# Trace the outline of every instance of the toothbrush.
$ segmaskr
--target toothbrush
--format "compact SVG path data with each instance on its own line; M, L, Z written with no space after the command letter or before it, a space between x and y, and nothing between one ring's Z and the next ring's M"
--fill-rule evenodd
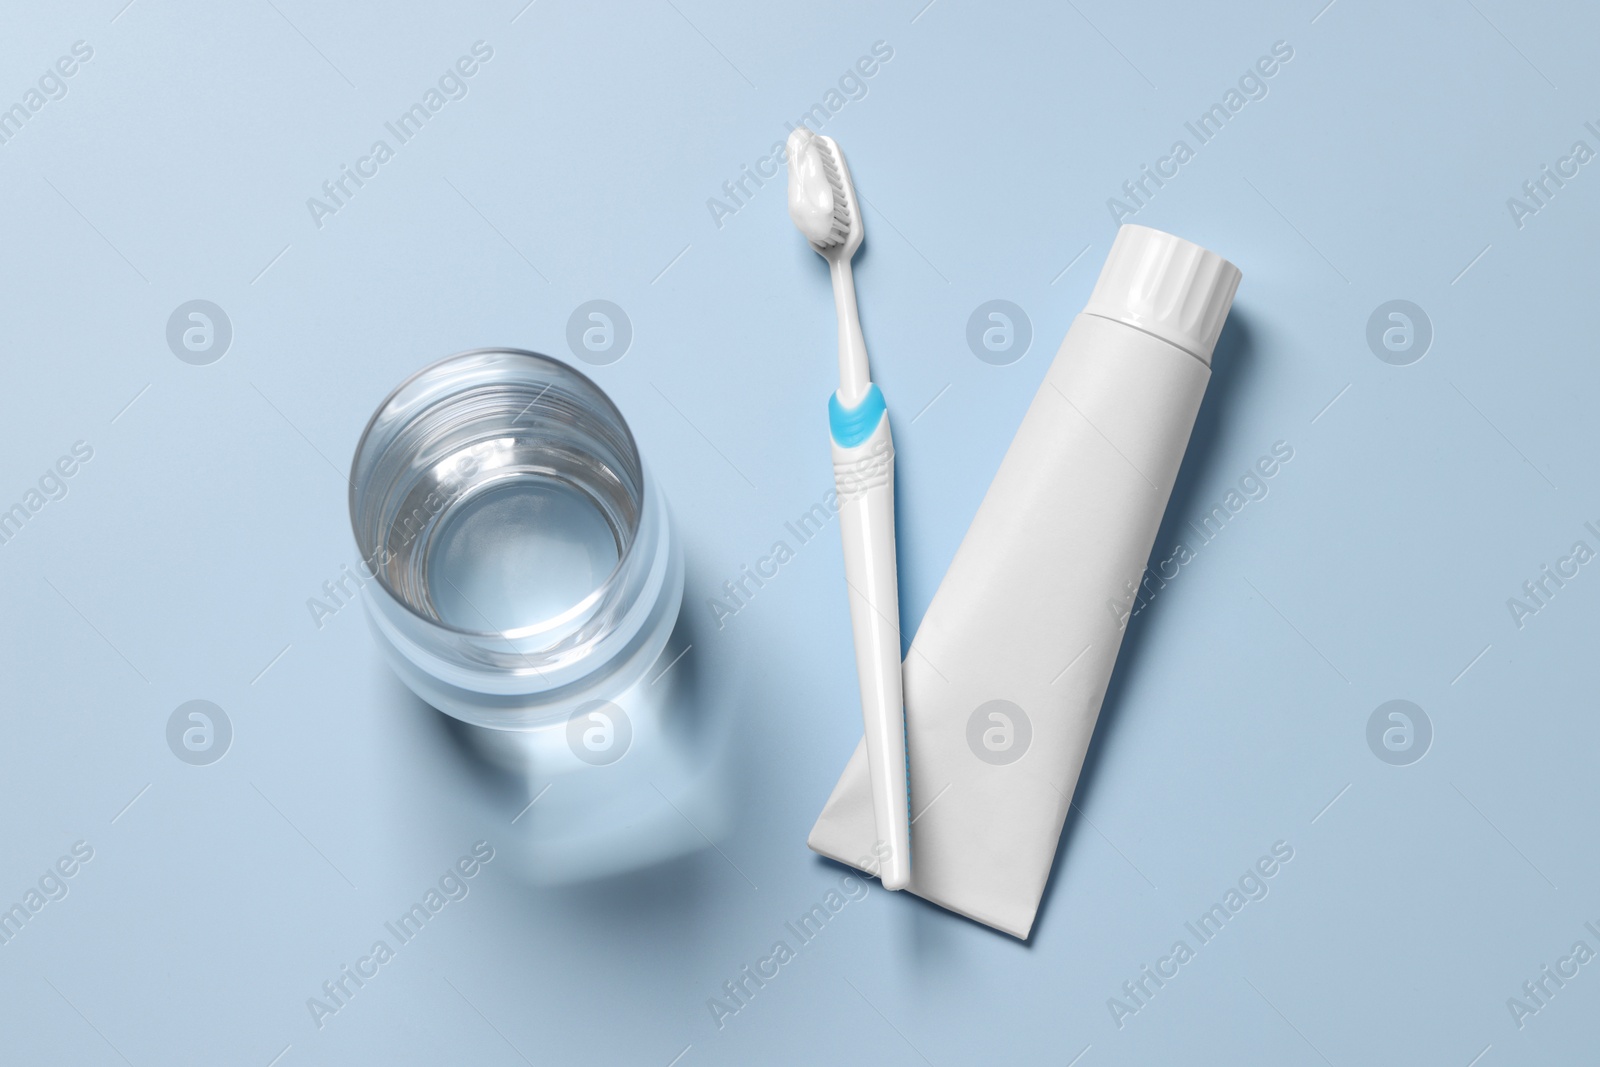
M864 239L863 219L844 158L834 140L801 126L794 129L787 141L789 214L797 227L829 265L838 321L840 386L828 403L832 450L868 760L882 885L891 891L906 888L910 878L909 802L902 684L893 501L893 447L884 399L869 373L868 359L857 311L851 260Z

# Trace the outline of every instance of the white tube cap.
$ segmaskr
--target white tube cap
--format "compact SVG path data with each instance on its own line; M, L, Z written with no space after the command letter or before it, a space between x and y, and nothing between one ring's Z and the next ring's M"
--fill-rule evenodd
M1165 232L1128 223L1121 226L1084 312L1136 327L1189 352L1208 365L1242 275L1236 266L1209 250Z

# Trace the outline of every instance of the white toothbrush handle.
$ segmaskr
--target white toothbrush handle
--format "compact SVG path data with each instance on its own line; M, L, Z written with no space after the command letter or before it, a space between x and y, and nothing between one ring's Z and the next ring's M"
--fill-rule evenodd
M833 405L833 458L843 541L843 548L877 836L888 852L881 856L880 878L885 889L905 889L910 877L909 806L894 524L893 445L881 395L874 384L853 412L842 409L836 396ZM862 436L875 413L877 422Z

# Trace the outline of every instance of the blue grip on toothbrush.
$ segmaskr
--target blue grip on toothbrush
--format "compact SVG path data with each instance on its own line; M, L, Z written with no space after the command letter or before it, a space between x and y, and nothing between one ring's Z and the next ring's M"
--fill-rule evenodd
M829 420L832 439L842 448L856 447L871 436L886 411L886 405L882 394L876 383L871 383L863 398L855 407L847 409L839 402L837 392L829 397Z

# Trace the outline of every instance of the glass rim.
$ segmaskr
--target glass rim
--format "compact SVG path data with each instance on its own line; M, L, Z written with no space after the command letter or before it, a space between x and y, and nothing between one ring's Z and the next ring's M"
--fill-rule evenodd
M651 499L643 460L630 424L606 391L591 377L570 364L543 353L513 347L487 346L457 352L436 360L414 371L387 393L374 410L361 433L351 459L347 497L349 522L359 552L364 552L363 538L357 523L357 467L365 453L375 427L400 396L426 376L450 364L485 355L506 355L553 367L574 377L615 417L630 456L639 468L639 504L629 528L630 540L607 576L579 601L552 618L507 630L479 630L458 626L422 611L391 587L384 568L368 566L368 556L362 554L358 564L394 603L426 625L469 638L495 638L517 640L532 637L564 620L569 621L596 605L633 558L645 520L647 500ZM385 546L380 544L371 555L376 556Z

